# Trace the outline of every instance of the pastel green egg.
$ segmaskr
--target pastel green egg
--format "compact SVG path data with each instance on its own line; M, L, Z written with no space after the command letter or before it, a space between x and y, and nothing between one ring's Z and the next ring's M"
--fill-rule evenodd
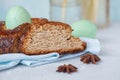
M76 22L71 25L71 26L74 31L72 33L73 36L78 37L82 37L95 38L96 37L97 29L96 25L91 22L87 20L82 20L77 22Z
M31 17L27 10L24 8L20 6L14 6L16 7L12 7L8 12L6 18L6 25L7 29L13 29L18 26L22 24L27 22L30 23L31 23Z

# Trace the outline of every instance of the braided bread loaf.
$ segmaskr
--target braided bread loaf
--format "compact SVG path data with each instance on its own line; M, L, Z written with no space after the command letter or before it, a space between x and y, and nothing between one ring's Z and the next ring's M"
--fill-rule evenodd
M80 52L86 49L86 43L82 41L78 38L75 37L71 35L72 30L70 26L67 24L59 22L49 21L46 19L32 18L32 23L25 23L19 26L12 30L5 30L3 29L5 28L1 27L0 36L0 54L5 53L17 53L21 52L25 54L30 55L46 54L52 52L57 52L61 54L69 53ZM3 24L1 25L3 26Z

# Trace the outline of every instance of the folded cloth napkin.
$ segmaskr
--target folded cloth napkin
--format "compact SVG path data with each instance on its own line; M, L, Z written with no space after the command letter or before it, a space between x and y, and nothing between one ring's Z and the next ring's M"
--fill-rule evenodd
M83 54L84 54L89 51L90 52L94 54L98 54L100 51L100 44L98 40L97 39L93 39L81 37L80 39L86 42L87 43L87 47L85 51L79 53L69 54L63 55L59 55L59 54L55 52L43 55L35 55L31 56L20 53L13 53L0 55L0 70L5 70L13 67L19 65L17 64L21 64L31 67L40 65L47 64L53 62L59 61L75 57L79 56Z

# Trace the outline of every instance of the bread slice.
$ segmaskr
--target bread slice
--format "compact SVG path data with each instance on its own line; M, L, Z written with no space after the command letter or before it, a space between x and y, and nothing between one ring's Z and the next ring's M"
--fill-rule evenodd
M58 52L59 54L72 53L76 52L80 52L84 50L85 50L86 46L86 43L82 41L78 38L72 36L71 34L72 30L70 26L69 25L64 23L58 22L49 21L44 19L41 19L40 22L38 21L35 21L36 19L34 20L35 22L31 26L26 32L21 39L21 43L20 48L21 52L25 53L26 54L31 55L46 54L52 52Z

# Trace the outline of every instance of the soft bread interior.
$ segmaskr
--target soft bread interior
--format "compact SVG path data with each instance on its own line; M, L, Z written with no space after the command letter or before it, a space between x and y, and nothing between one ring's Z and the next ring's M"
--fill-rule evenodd
M81 51L84 50L85 47L82 45L84 45L82 41L81 42L79 38L74 38L76 37L71 36L72 29L69 27L67 27L63 25L59 25L47 23L48 24L40 25L32 25L32 28L28 34L25 38L26 39L22 41L24 41L23 44L25 44L21 47L24 49L22 49L24 53L29 54L42 54L52 52L66 53L69 52Z

